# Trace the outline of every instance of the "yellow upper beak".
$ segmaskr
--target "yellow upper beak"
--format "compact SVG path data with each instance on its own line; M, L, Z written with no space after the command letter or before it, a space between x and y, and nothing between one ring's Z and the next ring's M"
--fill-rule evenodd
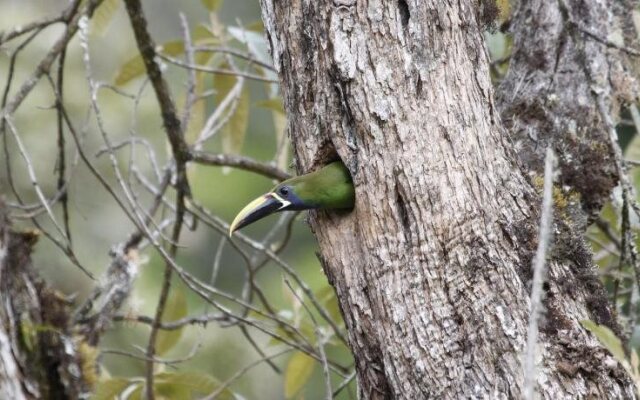
M234 219L229 228L229 237L235 231L266 216L278 211L290 204L289 202L282 199L274 193L268 193L257 198L244 207L237 215Z

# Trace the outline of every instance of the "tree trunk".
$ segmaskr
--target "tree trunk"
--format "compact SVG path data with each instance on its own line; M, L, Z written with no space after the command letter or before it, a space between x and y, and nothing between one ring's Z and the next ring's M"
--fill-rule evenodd
M37 232L16 232L11 229L4 204L0 200L0 291L1 295L0 316L0 399L68 399L87 398L97 379L96 360L98 351L75 333L70 322L70 304L58 293L49 288L38 275L30 261L30 253L38 237Z
M353 213L312 213L311 224L320 245L323 267L338 296L349 333L350 344L355 357L360 396L367 399L474 398L521 398L524 378L522 359L528 325L530 266L537 242L540 197L521 168L508 133L502 124L489 75L488 58L482 32L484 21L493 17L492 2L487 1L335 0L329 2L260 0L275 66L279 71L299 173L312 170L339 156L350 169L356 188L356 205ZM634 398L633 385L624 371L578 322L586 318L620 331L596 274L581 229L563 214L580 197L560 194L556 205L555 244L548 259L549 281L546 292L547 315L540 328L538 390L543 398Z

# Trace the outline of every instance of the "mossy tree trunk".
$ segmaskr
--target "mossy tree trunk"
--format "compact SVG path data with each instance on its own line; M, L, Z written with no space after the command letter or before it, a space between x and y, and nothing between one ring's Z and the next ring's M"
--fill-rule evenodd
M510 103L522 100L515 89L495 102L483 30L495 15L492 1L336 0L326 2L261 0L262 11L275 66L280 76L299 173L312 170L339 156L351 171L356 188L356 206L352 213L312 213L311 224L320 245L323 267L337 293L349 333L350 344L355 357L360 395L366 399L475 398L521 398L524 378L522 355L525 346L530 307L529 294L531 262L537 243L540 197L533 184L540 158L533 153L538 147L516 148L510 135L539 127L531 116L514 125L521 109ZM545 398L632 398L635 392L627 374L579 323L586 318L621 332L593 266L592 256L583 239L585 215L600 206L617 181L610 142L601 122L580 132L601 158L583 157L584 163L595 163L600 177L597 196L578 196L588 189L575 183L570 191L557 193L554 246L548 258L549 277L545 302L547 314L540 327L538 391ZM518 63L518 56L527 52L527 46L540 45L549 19L567 25L567 16L579 11L575 19L588 25L597 11L607 20L592 28L606 38L618 23L612 2L539 0L541 9L530 9L527 2L517 3L512 27L516 33L514 56L522 81L540 66ZM602 55L612 68L624 68L608 45L588 43L589 51ZM578 126L598 120L594 98L588 90L582 94L592 114L588 120L572 115ZM596 81L607 88L607 106L615 111L618 92L605 81ZM564 73L562 80L585 79L584 68ZM565 29L565 39L554 38L556 48L566 48L573 31ZM575 139L575 135L556 136L555 148L562 150L564 141ZM548 109L548 113L583 113L584 109ZM569 177L577 166L563 164L563 177ZM556 90L575 90L576 84L558 83ZM499 109L509 116L510 130L504 128ZM549 142L541 142L541 155Z
M60 294L49 288L38 275L30 260L31 251L38 238L36 231L18 232L11 228L5 206L0 200L0 399L68 399L87 398L97 379L96 361L97 350L86 342L84 337L76 333L71 322L71 304Z

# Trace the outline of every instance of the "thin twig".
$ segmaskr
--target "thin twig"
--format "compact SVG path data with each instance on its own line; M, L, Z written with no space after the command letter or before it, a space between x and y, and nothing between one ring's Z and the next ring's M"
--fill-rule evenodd
M223 69L203 66L195 64L190 64L171 57L164 54L158 53L158 56L162 59L170 63L181 67L186 69L220 75L226 75L240 77L244 78L263 82L274 83L278 83L278 80L257 75L233 70Z
M43 75L48 74L52 65L60 53L64 50L79 28L80 21L86 16L90 17L98 6L102 3L102 0L90 0L81 12L74 13L73 17L67 25L64 33L54 44L51 49L38 65L35 70L27 80L22 85L12 100L8 103L4 109L5 117L14 113L16 109L20 106L26 97L33 89Z
M327 400L332 400L332 388L328 363L325 350L326 337L321 331L319 325L310 309L307 306L302 298L293 288L290 281L285 278L285 283L291 292L296 298L308 314L312 322L317 342L317 346L323 368L323 373L325 380L325 396Z
M147 29L147 21L142 9L141 0L126 0L125 3L138 48L143 59L147 73L156 94L160 106L164 127L171 146L176 163L177 177L177 186L181 187L188 198L191 194L186 173L186 168L185 164L189 157L189 150L184 139L180 121L177 114L176 108L170 93L169 87L162 74L161 69L156 60L160 54L156 52L156 46Z
M333 393L333 397L337 397L338 394L351 383L356 376L356 370L354 369L350 375L346 378L341 383L334 391Z
M290 174L273 165L260 162L248 157L238 155L226 154L215 154L198 151L193 151L191 155L191 161L203 165L220 166L224 166L241 169L257 173L264 176L281 181L290 178Z
M197 99L195 91L196 85L196 71L191 69L186 72L188 72L187 91L182 119L182 128L183 132L187 132L187 128L189 123L193 106ZM185 55L186 62L189 64L194 64L194 50L192 44L190 32L187 20L184 14L180 12L180 17L182 33L184 39Z
M211 313L198 316L187 317L169 322L162 322L158 325L158 329L167 330L177 330L189 325L200 325L204 326L210 322L215 321L226 321L229 317L220 313ZM134 316L123 314L118 314L113 317L113 321L126 322L135 322L152 325L154 321L154 318L147 316L140 315Z
M293 349L286 349L270 355L262 357L256 361L252 362L236 372L232 376L222 383L220 385L217 389L202 400L212 400L217 398L223 392L235 381L247 373L248 371L264 362L270 362L274 359L289 353Z
M65 179L66 167L66 159L64 129L64 120L60 110L64 97L64 75L66 55L66 46L60 54L58 65L57 78L57 84L59 96L56 97L57 119L58 141L58 151L57 170L58 174L57 189L62 192L60 202L62 206L63 220L66 236L71 247L72 241L70 227L70 219L68 205L68 193L66 189L67 183Z
M543 195L540 219L537 250L532 262L533 278L530 301L531 307L528 326L524 365L524 378L523 397L527 400L534 400L537 378L536 356L538 352L537 347L538 327L539 321L544 309L543 300L544 293L543 284L546 278L546 260L549 246L552 239L553 209L553 186L555 171L555 155L551 147L546 150L545 162Z
M203 52L222 53L231 55L248 61L252 64L255 64L260 66L271 71L276 72L274 67L270 64L259 60L249 54L240 51L232 48L227 47L213 46L195 46L193 51L199 52Z

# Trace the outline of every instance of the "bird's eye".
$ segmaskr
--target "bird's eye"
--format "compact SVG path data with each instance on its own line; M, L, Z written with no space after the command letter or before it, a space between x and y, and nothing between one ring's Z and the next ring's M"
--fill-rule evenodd
M289 189L286 187L282 187L279 189L279 193L284 196L287 196L289 193Z

